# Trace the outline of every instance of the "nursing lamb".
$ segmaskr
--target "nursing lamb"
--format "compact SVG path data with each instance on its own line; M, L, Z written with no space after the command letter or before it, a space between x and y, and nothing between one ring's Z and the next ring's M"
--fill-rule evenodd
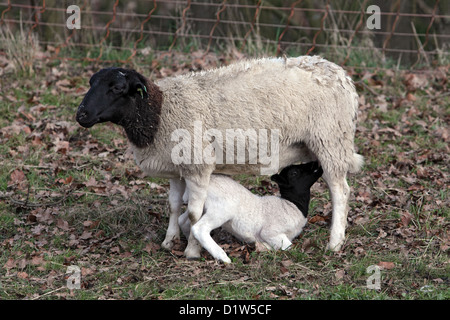
M291 241L300 234L307 221L307 217L310 199L310 189L323 173L317 162L312 162L306 164L289 166L283 169L279 174L274 175L270 178L279 185L281 197L271 196L262 197L254 194L229 177L221 175L211 175L203 214L200 219L192 228L192 232L201 245L216 259L229 264L231 261L225 252L212 238L210 234L212 230L221 227L243 241L249 243L259 243L270 249L279 249L286 250L292 245ZM187 211L178 220L183 233L188 237L190 230L190 224Z
M362 164L362 157L355 152L354 141L358 105L356 92L352 81L341 67L317 56L303 56L296 58L265 58L241 61L226 67L168 78L152 82L134 70L115 68L102 69L90 79L91 87L78 108L76 120L86 129L97 123L109 121L123 126L130 142L137 163L146 174L154 177L171 178L169 200L171 212L169 226L162 247L171 248L174 240L179 237L178 218L181 212L182 195L186 187L189 191L189 218L192 226L200 219L206 198L211 173L234 174L238 173L270 175L287 166L298 162L319 161L324 172L323 176L330 190L332 203L332 221L329 248L336 251L340 249L345 239L345 231L347 220L347 203L350 191L346 178L348 172L357 172ZM185 254L189 258L199 258L201 247L191 234ZM239 161L239 146L235 149L234 140L242 142L246 157L243 161ZM271 163L262 161L270 153ZM234 135L227 139L230 129ZM256 155L251 152L256 149L260 152Z

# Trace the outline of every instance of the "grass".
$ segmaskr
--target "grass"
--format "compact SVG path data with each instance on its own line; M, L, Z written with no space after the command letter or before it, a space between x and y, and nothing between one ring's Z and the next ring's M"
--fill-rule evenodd
M187 261L182 255L187 240L182 239L170 253L160 248L168 222L167 180L142 177L127 149L127 143L120 128L109 124L98 125L89 130L82 129L74 122L74 112L86 88L90 69L83 62L62 65L54 72L55 65L40 63L31 75L20 71L9 84L3 80L0 100L0 299L289 299L381 299L449 299L448 230L448 169L447 142L442 134L448 119L449 96L441 93L440 83L431 76L428 87L414 92L417 100L398 103L406 93L402 75L387 77L385 86L371 89L387 97L388 111L376 109L377 98L363 86L357 86L367 102L361 106L356 141L359 151L367 159L362 173L348 178L352 191L346 245L337 254L326 251L331 213L330 197L323 180L313 186L310 212L311 221L289 251L257 252L254 246L243 244L222 231L213 234L234 262L226 266L216 262L205 251L199 261ZM267 177L252 177L243 175L235 178L256 194L271 194L277 191ZM80 266L82 275L80 291L66 288L66 271L69 265ZM367 289L368 266L384 264L388 266L381 270L381 290ZM175 68L176 59L158 63L158 67ZM188 69L189 57L184 57L183 64ZM69 79L70 86L59 82Z

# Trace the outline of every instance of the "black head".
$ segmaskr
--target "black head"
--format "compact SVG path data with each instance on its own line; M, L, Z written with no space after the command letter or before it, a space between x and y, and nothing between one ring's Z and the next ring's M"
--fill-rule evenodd
M309 163L298 165L292 165L285 168L279 173L281 174L276 174L271 177L271 180L277 183L280 187L287 188L294 188L300 191L303 190L309 190L314 183L320 178L323 173L322 169L317 162L309 162Z
M80 125L87 128L91 127L95 124L110 121L117 124L123 117L126 110L129 105L134 103L136 99L144 99L148 98L148 91L146 85L146 79L136 71L119 68L109 68L101 70L93 75L89 82L91 87L78 108L76 119Z
M271 180L275 182L279 185L281 197L296 204L305 217L307 215L310 197L310 187L320 178L323 173L323 171L318 162L309 162L309 163L298 165L292 165L283 169L280 173L272 176Z
M90 128L95 124L109 121L123 126L130 141L141 147L147 145L153 141L154 135L159 123L159 115L161 110L162 100L162 93L156 85L148 81L144 76L133 70L112 67L100 70L92 76L89 82L91 87L78 108L76 118L77 122L82 126L86 128Z

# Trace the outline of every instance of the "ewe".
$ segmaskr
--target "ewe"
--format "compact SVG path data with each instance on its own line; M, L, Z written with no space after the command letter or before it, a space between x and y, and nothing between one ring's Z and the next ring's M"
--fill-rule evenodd
M169 226L162 247L171 248L173 244L172 240L179 237L178 218L180 214L184 189L189 189L188 215L192 226L201 218L211 174L216 173L232 174L241 173L270 175L291 164L318 160L324 172L323 176L330 190L332 203L332 221L329 248L336 251L340 249L344 241L347 218L347 205L350 189L345 178L348 172L357 172L363 163L362 156L355 153L354 138L357 114L357 95L352 81L341 67L317 56L303 56L296 58L266 58L243 61L221 68L168 78L153 83L135 71L119 68L104 69L93 75L90 81L91 87L78 108L77 121L86 129L97 123L109 121L123 126L132 147L137 164L148 176L171 178L169 200L171 211ZM197 152L213 154L217 159L224 159L224 155L234 153L235 144L220 146L221 139L230 129L243 130L247 133L262 132L277 138L270 141L271 155L277 165L269 167L261 160L264 152L260 152L258 157L250 156L255 147L268 151L268 145L261 144L263 133L257 139L253 136L242 144L249 155L242 164L233 162L203 161ZM199 258L201 247L191 233L185 253L188 258ZM183 156L188 156L186 161L175 160L173 149L180 144L180 137L183 141ZM210 136L198 140L198 131L191 125L198 121ZM194 149L194 161L190 161L190 151ZM211 149L213 135L215 145Z

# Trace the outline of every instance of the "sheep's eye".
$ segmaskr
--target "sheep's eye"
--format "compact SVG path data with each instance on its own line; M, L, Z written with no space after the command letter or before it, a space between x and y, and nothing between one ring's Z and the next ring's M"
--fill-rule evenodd
M120 87L114 86L112 89L113 92L116 93L120 93L121 89Z
M291 173L291 177L294 177L298 175L298 172L296 171L292 171Z
M115 94L119 94L123 92L124 90L124 86L116 85L114 85L111 90L113 90L111 91Z

